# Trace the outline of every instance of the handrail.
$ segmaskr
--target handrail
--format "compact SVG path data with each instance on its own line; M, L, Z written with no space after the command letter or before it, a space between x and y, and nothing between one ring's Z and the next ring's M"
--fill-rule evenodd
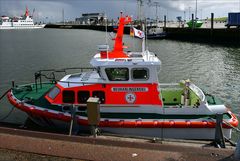
M40 88L42 88L42 77L43 77L48 80L49 80L53 83L55 83L60 80L57 80L56 77L56 73L63 73L67 74L67 71L70 70L80 70L80 72L83 72L85 70L97 70L96 68L88 67L72 67L68 68L64 68L56 70L57 69L43 69L36 72L34 74L35 79L35 83L36 91L38 90L38 79L39 81Z

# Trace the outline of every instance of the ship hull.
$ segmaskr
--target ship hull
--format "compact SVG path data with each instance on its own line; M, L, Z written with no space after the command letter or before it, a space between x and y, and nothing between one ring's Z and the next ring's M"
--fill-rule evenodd
M0 29L6 30L17 29L38 29L43 28L46 26L44 25L36 25L34 26L0 26Z
M188 119L190 118L182 119L173 119L175 118L167 119L137 119L101 118L99 126L100 130L106 132L122 135L140 136L149 137L165 138L184 139L196 139L213 140L215 136L215 130L216 122L213 120L204 118L194 119ZM32 120L36 123L41 126L45 126L64 129L68 130L72 117L70 112L65 112L50 110L45 108L32 105L19 100L10 91L7 96L11 104L23 111L27 113ZM83 127L88 128L89 126L88 121L86 115L79 114L75 116L75 121L79 127L80 125L79 131ZM231 138L232 130L228 125L223 124L223 132L224 136L230 139ZM236 116L229 111L229 115L232 117L226 121L233 126L237 126L238 122Z
M109 133L118 135L129 136L134 136L160 138L180 139L207 140L214 140L215 138L215 128L155 128L133 127L129 128L123 127L102 127L100 126L99 128L101 132L105 133ZM29 115L29 118L37 124L44 127L49 127L63 129L61 130L68 131L70 128L70 122L60 121L62 120L50 119L45 117L39 116ZM89 132L91 128L87 125L76 124L73 128L79 132L88 130ZM228 128L223 128L223 134L225 137L230 139L232 134L232 129Z

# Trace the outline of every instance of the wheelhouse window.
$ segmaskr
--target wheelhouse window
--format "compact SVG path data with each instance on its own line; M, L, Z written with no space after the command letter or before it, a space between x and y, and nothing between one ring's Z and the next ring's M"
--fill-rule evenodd
M64 90L66 91L63 91L62 95L63 99L63 103L74 103L75 101L75 95L74 91L68 90Z
M127 68L106 68L105 70L109 80L112 81L128 81L129 79L129 69Z
M148 80L149 78L149 70L146 68L136 68L132 69L132 79L135 80Z
M52 99L55 99L58 94L60 93L60 89L59 88L55 86L55 87L52 88L48 94L48 97Z
M88 91L78 91L78 103L87 103L88 98L90 97L90 92Z
M93 91L92 96L95 97L99 98L101 104L104 104L105 102L105 92L103 91Z

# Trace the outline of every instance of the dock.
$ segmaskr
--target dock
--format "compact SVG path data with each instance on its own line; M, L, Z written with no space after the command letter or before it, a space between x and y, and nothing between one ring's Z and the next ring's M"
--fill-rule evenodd
M165 140L155 138L151 139L141 138L134 138L110 135L101 135L96 138L89 135L83 136L76 135L70 136L63 134L45 132L33 131L26 129L0 126L0 153L3 160L12 160L11 157L17 157L21 156L19 160L23 160L32 157L38 158L38 160L49 158L47 160L68 160L72 159L86 161L92 160L97 161L135 161L142 161L149 160L153 161L157 160L176 161L180 160L182 161L193 160L204 161L206 160L211 161L220 160L225 161L223 160L229 161L234 160L234 147L228 146L224 149L219 149L214 147L207 141L176 140Z
M195 29L184 27L166 27L165 26L164 31L166 31L167 35L165 38L166 39L182 41L197 42L205 43L218 44L235 45L239 45L240 43L240 28L193 28ZM106 31L106 26L100 25L89 25L63 24L49 24L44 27L47 28L68 29L85 29L101 31ZM114 32L115 26L107 26L107 31L110 32ZM130 26L125 26L124 33L129 35L130 31Z

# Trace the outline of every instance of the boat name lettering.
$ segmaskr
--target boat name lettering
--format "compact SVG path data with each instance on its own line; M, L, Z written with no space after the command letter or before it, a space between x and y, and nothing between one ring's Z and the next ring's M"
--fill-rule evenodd
M114 92L147 92L148 90L148 88L144 87L113 87L112 90Z

